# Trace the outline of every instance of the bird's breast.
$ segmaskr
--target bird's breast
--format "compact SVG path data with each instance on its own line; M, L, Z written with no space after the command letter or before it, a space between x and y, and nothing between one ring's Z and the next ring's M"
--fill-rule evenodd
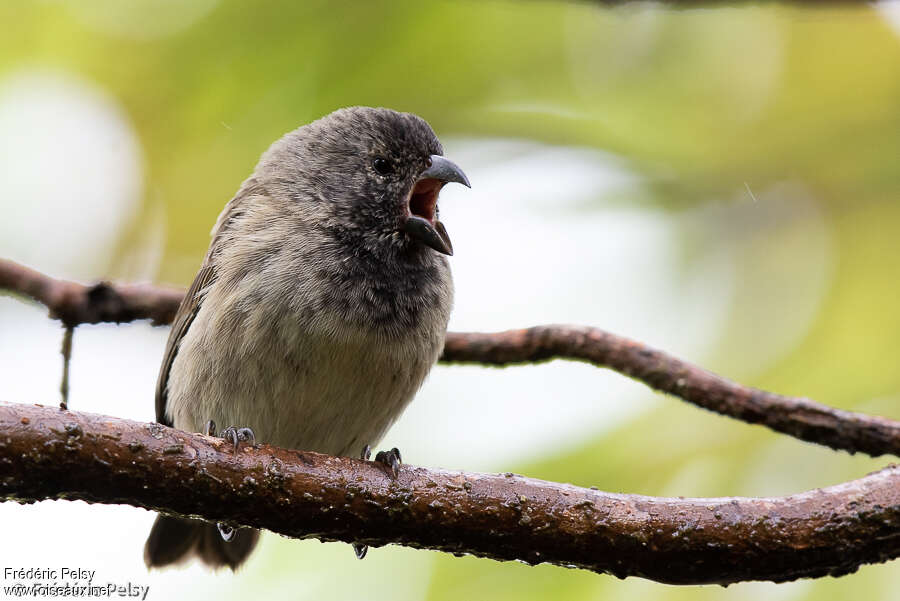
M253 428L258 440L284 447L355 456L367 444L374 446L415 395L442 348L449 311L449 300L433 290L422 295L408 289L401 297L391 299L384 288L344 287L342 295L305 286L285 295L284 287L258 276L247 278L237 287L211 287L175 358L169 380L169 411L176 427L197 432L211 418L220 428L231 425Z

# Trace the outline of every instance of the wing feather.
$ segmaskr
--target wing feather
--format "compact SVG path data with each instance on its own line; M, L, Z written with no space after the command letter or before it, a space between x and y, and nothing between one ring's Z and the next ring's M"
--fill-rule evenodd
M244 184L239 192L223 209L212 232L212 242L201 267L184 298L176 314L167 343L157 383L155 396L156 420L164 425L174 426L166 414L169 375L180 345L201 307L205 291L217 278L215 259L222 239L222 235L242 212L241 206L247 197L261 193L257 182L251 178Z
M201 267L179 308L172 326L165 351L156 387L156 421L172 427L172 422L166 415L167 389L169 373L181 342L200 309L201 303L201 292L215 280L215 266L211 263Z

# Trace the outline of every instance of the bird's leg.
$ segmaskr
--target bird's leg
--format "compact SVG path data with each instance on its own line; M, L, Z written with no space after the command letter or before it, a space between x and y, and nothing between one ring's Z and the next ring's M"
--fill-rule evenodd
M236 455L240 442L248 442L253 446L255 443L255 436L253 432L250 428L243 427L239 428L232 426L224 429L219 437L233 443L233 451ZM222 522L217 522L216 526L222 538L225 542L231 541L235 537L236 529ZM209 420L205 425L203 433L209 436L216 436L216 425L213 420Z

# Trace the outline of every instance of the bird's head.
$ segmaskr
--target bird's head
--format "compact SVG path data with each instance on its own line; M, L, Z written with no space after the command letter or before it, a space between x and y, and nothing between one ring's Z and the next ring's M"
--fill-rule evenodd
M338 237L354 242L358 247L377 253L386 249L453 255L449 235L438 217L438 195L444 185L453 181L469 186L468 178L455 163L443 157L443 149L431 127L418 116L382 108L353 107L338 110L289 134L273 148L282 161L290 161L293 165L296 193L307 199L314 199L319 220Z

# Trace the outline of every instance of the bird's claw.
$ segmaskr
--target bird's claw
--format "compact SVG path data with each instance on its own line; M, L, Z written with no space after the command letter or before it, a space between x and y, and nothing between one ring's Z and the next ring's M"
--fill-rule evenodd
M368 545L360 543L350 543L358 560L361 560L365 558L368 550ZM363 448L360 453L360 458L364 461L368 461L371 456L371 446L367 444Z
M248 442L251 446L255 445L255 435L251 429L246 427L237 427L231 426L222 430L221 438L231 442L233 446L233 450L234 454L237 454L241 442Z
M253 432L250 428L243 428L227 427L222 432L220 438L232 442L235 454L237 453L240 442L248 442L252 445L255 444L255 436ZM235 536L237 529L222 522L217 522L216 525L220 535L225 542L230 542ZM210 436L216 436L216 423L212 420L208 420L204 427L203 434Z
M363 560L366 555L368 550L368 545L357 543L351 543L357 559Z
M245 427L239 427L231 426L224 429L218 437L223 439L232 443L234 455L238 453L240 442L248 442L251 446L255 445L255 435L251 428ZM216 425L213 420L209 420L205 425L203 433L209 436L216 436Z
M236 532L236 529L221 522L217 522L216 525L219 532L224 542L229 542L233 539Z
M398 448L394 447L389 451L379 451L375 457L375 461L384 465L390 468L392 474L395 479L398 477L400 468L402 461L400 452Z
M399 449L395 447L388 451L381 451L376 454L375 461L389 467L394 478L397 478L402 461ZM351 543L353 549L357 558L361 560L366 556L369 546L361 543ZM361 451L360 458L365 461L369 460L371 456L371 449L370 445L365 445Z

